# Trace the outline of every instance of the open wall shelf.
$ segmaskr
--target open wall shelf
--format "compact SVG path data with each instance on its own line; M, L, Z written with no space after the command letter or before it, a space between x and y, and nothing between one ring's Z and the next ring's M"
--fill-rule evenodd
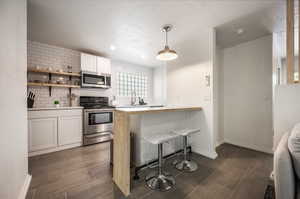
M59 84L41 83L29 82L28 82L27 85L30 86L36 86L51 87L56 87L71 88L80 88L80 86L76 85Z
M32 68L27 70L28 73L36 73L47 74L49 77L49 82L52 80L52 75L63 76L68 76L70 81L72 80L72 77L76 77L80 78L80 73L72 73L66 72L52 71L44 69L34 69ZM69 89L70 97L71 95L71 89L74 88L80 88L80 86L78 85L64 84L50 83L41 83L33 82L29 82L28 81L27 86L34 86L49 87L49 96L51 96L52 91L52 87L68 88Z
M69 76L80 77L80 73L73 73L63 72L53 71L42 69L28 69L28 72L35 73L42 73L53 74L58 75Z

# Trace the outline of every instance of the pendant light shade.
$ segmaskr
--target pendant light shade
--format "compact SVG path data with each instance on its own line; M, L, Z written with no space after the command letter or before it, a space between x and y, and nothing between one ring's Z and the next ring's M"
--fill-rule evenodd
M172 27L171 25L167 25L163 27L163 30L166 34L166 41L165 46L163 50L159 51L156 57L158 60L165 61L170 61L176 59L178 56L175 50L170 49L168 45L168 33L171 29Z

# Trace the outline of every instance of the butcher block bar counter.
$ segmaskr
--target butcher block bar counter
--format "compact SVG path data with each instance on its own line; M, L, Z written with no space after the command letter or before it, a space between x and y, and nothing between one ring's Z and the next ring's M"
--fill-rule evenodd
M114 112L114 152L113 159L114 163L113 172L113 180L126 197L130 194L131 174L130 170L131 160L131 154L135 154L135 165L139 165L154 158L154 157L149 151L152 146L149 144L144 142L142 138L144 134L156 133L168 131L169 132L177 128L194 125L195 122L191 119L193 116L193 112L197 112L202 110L202 107L190 106L171 106L153 107L140 107L116 108ZM134 133L138 140L134 147L136 151L132 153L130 140L131 133ZM144 153L145 150L148 150L148 153ZM145 145L149 148L144 148Z

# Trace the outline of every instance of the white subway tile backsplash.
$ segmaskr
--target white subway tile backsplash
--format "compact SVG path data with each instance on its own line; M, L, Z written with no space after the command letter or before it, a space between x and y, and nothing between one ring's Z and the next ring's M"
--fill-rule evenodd
M53 70L62 69L66 71L68 65L72 66L73 72L80 72L80 52L72 50L40 43L32 41L28 41L28 68L38 66L42 68L46 68L51 67ZM50 98L49 91L48 87L29 87L27 92L32 91L36 95L34 107L54 107L54 103L55 99L60 101L61 106L69 106L69 97L68 99L69 90L66 88L52 88L52 94ZM36 74L28 74L28 80L43 80L44 78L48 79L48 75ZM72 89L72 93L76 94L77 96L81 95L79 89ZM57 79L58 77L53 76L53 79ZM78 105L78 98L77 103Z

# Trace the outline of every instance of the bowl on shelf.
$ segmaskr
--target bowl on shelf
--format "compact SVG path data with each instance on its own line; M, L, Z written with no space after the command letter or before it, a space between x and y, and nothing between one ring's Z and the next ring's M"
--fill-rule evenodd
M64 81L57 81L57 84L66 84L66 82Z
M57 81L57 84L66 84L66 82L64 78L63 77L59 77Z
M54 80L49 80L48 83L52 84L56 84L58 82Z

